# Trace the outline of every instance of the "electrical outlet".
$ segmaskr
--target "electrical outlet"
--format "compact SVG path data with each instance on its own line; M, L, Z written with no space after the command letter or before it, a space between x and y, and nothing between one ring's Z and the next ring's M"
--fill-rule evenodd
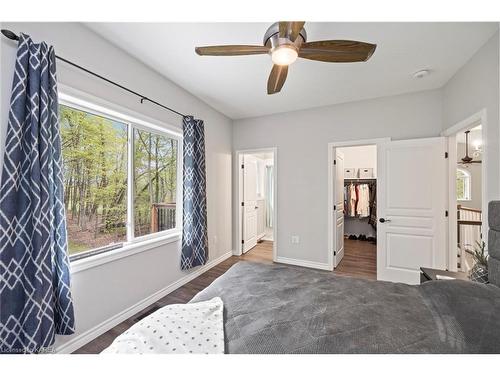
M294 244L299 244L300 240L300 237L296 235L295 235L291 237L291 243Z

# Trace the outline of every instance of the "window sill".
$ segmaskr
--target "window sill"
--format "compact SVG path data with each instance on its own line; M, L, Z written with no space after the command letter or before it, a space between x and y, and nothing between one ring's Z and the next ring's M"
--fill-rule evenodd
M98 266L107 263L145 251L170 243L176 242L181 240L181 231L175 231L177 232L169 233L163 236L141 241L126 244L121 248L74 261L70 263L71 274L75 274L84 270Z

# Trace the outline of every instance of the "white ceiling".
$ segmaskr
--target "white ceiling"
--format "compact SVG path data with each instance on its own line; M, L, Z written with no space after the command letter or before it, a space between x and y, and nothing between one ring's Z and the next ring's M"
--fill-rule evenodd
M194 46L226 44L252 44L261 45L263 36L270 23L87 23L88 27L232 119L257 116L417 91L442 87L467 60L491 37L498 27L496 23L305 23L309 41L332 39L353 39L377 44L377 50L367 63L335 64L299 59L290 68L287 80L281 93L270 96L266 94L266 83L271 67L270 55L227 57L200 57L194 53ZM431 69L431 74L422 79L413 79L413 73L421 69ZM148 88L135 88L143 91Z

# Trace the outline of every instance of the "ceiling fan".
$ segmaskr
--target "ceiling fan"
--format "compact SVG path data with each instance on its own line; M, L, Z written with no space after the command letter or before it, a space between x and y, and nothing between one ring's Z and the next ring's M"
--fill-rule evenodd
M280 21L270 26L264 35L263 46L253 45L229 45L198 47L194 48L198 55L227 56L267 54L271 55L273 66L267 84L267 94L274 94L281 91L287 76L288 67L299 57L311 60L336 63L359 62L365 62L370 58L376 49L376 45L364 42L344 40L331 40L307 42L307 35L304 27L305 21Z
M467 164L478 163L482 163L482 161L480 160L472 160L474 159L470 157L468 153L468 143L470 130L466 130L468 131L465 131L465 155L461 160L463 161L457 163L460 164Z

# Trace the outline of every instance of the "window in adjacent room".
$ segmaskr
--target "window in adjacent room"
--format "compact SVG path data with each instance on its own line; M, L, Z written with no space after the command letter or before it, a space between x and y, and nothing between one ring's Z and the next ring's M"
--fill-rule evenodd
M67 219L69 259L74 260L122 247L126 243L141 240L154 233L178 231L179 227L176 208L179 171L178 156L179 150L179 136L155 127L150 130L144 124L138 125L130 121L122 120L115 116L107 116L98 112L60 104L59 110L63 159L64 199Z
M471 173L458 167L457 171L456 190L457 200L464 201L471 200Z

